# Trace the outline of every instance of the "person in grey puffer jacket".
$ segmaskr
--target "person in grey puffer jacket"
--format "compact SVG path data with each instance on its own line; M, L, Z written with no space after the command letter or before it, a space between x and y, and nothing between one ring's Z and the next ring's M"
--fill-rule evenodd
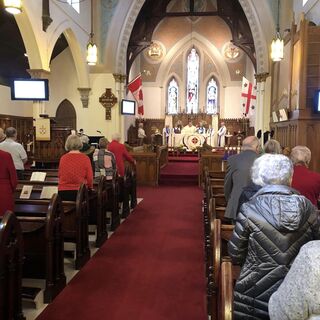
M315 208L309 200L290 187L293 171L293 166L289 158L282 155L265 154L254 161L252 169L252 182L263 187L248 201L241 206L232 237L228 244L229 253L234 263L242 265L240 276L236 283L234 291L234 319L244 319L248 320L269 319L268 310L268 302L270 297L279 287L290 268L301 247L307 242L318 238L319 226L318 216Z

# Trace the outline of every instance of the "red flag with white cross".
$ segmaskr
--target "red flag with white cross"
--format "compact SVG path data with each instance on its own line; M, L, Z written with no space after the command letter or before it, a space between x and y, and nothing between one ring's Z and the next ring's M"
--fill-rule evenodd
M140 115L144 115L143 97L142 86L142 78L140 73L138 76L131 81L128 85L128 90L131 92L138 104L138 114Z

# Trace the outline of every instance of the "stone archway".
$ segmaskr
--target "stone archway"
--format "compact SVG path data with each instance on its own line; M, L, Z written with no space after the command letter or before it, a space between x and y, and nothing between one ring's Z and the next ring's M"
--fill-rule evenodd
M55 117L56 123L58 126L69 127L73 129L76 129L76 111L74 107L71 102L67 99L64 99L59 105L56 111L56 115Z
M264 33L270 30L274 30L274 22L270 13L270 9L267 0L260 0L258 4L254 4L254 0L239 0L240 3L246 16L251 29L255 44L257 64L257 73L269 72L269 64L268 45L269 41L268 36ZM126 53L131 32L138 15L145 1L146 0L135 0L132 4L128 12L127 17L131 17L123 21L123 26L120 33L122 37L116 41L112 41L112 37L116 37L119 35L116 34L109 36L111 43L117 43L116 55L114 57L116 73L126 74ZM259 5L260 11L256 10Z

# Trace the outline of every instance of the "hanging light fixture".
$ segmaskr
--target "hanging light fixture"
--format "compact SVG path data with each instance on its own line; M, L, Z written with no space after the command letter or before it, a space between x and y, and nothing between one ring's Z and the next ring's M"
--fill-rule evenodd
M98 52L97 47L93 40L94 33L93 32L93 1L91 0L91 26L90 39L87 45L87 64L90 65L96 65L98 58L97 59Z
M22 12L22 0L4 0L4 7L6 11L12 14L18 14Z
M279 18L280 6L280 1L278 0L278 4L277 21L276 35L271 44L271 59L275 62L280 61L283 59L284 53L284 42L280 34Z

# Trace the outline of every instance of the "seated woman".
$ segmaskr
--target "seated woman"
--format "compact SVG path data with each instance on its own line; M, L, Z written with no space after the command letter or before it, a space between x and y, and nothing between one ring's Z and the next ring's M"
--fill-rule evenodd
M112 180L113 176L116 171L116 162L115 157L113 153L107 150L107 147L109 143L107 139L105 138L100 138L99 143L99 149L96 149L93 155L93 158L95 170L95 177L98 177L102 175L105 176L107 180Z
M305 146L297 146L292 149L290 156L291 160L294 165L294 171L292 183L292 187L299 191L303 195L307 198L316 206L320 195L320 174L316 172L309 170L309 165L311 158L311 153L310 149Z
M311 241L303 246L297 256L284 280L276 292L271 297L269 303L269 314L271 320L295 320L320 319L320 271L319 267L320 263L320 241Z
M93 176L92 167L89 159L86 155L81 153L80 151L83 146L79 136L75 135L70 135L67 139L65 144L65 148L68 153L64 154L60 159L59 167L58 172L59 181L58 186L58 192L62 199L63 200L72 201L76 201L77 193L82 183L85 183L89 189L93 189Z
M263 187L248 201L241 206L240 210L232 237L228 244L229 253L234 263L242 265L240 276L236 283L234 291L234 319L269 319L268 312L268 302L270 297L278 288L289 270L291 264L298 253L301 246L318 237L319 225L318 216L315 208L310 201L290 187L293 173L293 166L288 157L282 155L266 154L255 160L252 169L252 182Z

